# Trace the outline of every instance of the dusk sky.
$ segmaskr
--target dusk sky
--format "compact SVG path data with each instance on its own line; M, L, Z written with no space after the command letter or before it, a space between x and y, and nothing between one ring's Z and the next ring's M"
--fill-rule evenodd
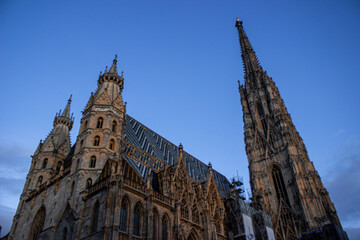
M242 112L237 85L238 79L242 82L244 77L237 31L234 26L236 17L243 21L244 28L263 68L275 82L297 129L304 141L309 155L320 175L334 203L343 226L351 239L360 239L360 27L360 0L338 1L257 1L251 0L199 1L109 1L30 1L0 0L0 74L1 78L0 99L0 124L2 128L0 136L0 223L3 227L2 237L8 232L12 222L33 154L40 140L45 138L51 130L55 114L66 105L69 96L73 94L72 111L76 119L72 132L72 144L76 142L81 115L91 93L96 90L99 72L111 66L114 55L118 54L118 71L124 71L125 82L123 97L127 104L127 114L175 144L183 144L184 150L205 163L211 162L214 168L228 178L238 174L244 178L245 185L249 189L248 164L244 142Z

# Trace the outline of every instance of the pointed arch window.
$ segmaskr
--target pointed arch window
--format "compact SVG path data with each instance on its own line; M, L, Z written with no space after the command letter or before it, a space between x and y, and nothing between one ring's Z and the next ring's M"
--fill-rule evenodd
M114 139L111 139L109 145L110 150L114 150L115 148L115 143Z
M74 170L78 170L79 168L80 159L77 159L76 165L76 169Z
M95 146L99 146L100 144L100 137L99 136L95 136L94 139L93 145Z
M86 184L86 188L89 189L92 185L92 179L90 178L88 178Z
M72 182L71 188L70 191L70 196L74 195L73 194L75 183L76 182Z
M93 156L90 158L90 163L89 167L91 168L95 168L96 166L96 158L97 157Z
M46 214L46 211L44 207L41 207L37 213L36 214L32 222L32 224L30 230L30 234L29 234L27 239L29 240L33 240L38 239L39 235L42 230L44 226Z
M277 196L278 200L282 199L288 204L289 204L289 200L284 182L280 167L276 165L273 165L272 171L272 175L273 181Z
M59 173L61 169L62 162L60 160L57 164L56 171L56 173Z
M38 187L42 185L43 180L43 176L39 176L37 183L37 185Z
M120 230L124 232L126 232L127 222L127 218L128 206L125 200L126 199L123 199L121 207L120 216Z
M169 236L168 229L170 229L168 225L169 225L169 220L168 222L167 216L164 216L162 220L162 240L168 240L168 234Z
M158 239L158 215L156 210L154 208L153 210L153 239Z
M141 208L139 204L137 204L134 210L133 223L133 234L136 236L140 236L141 224Z
M97 125L96 128L102 128L103 126L103 118L101 117L99 117L97 121Z
M96 202L93 210L92 221L91 228L91 232L96 232L98 228L98 224L99 212L99 204L100 203Z
M114 120L112 123L112 131L115 132L117 131L117 122Z
M43 169L46 168L48 160L46 157L43 161L42 166Z

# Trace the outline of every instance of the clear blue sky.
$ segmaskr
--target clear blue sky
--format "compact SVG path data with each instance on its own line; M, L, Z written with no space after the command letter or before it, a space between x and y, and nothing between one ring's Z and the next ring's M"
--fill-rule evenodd
M230 1L37 1L19 1L1 0L0 5L0 74L1 78L0 99L0 127L0 225L4 226L4 234L9 229L30 164L31 157L40 139L44 139L50 131L55 113L64 107L69 96L73 94L72 110L76 118L72 135L73 144L77 135L82 111L92 91L96 91L98 73L111 65L114 55L118 54L118 69L124 71L125 80L124 99L128 104L127 113L175 144L182 143L186 151L206 163L211 161L214 168L229 178L239 172L248 186L248 167L243 138L242 112L236 83L244 78L237 33L234 26L236 16L244 22L244 27L263 67L274 80L278 87L296 127L306 144L310 158L319 172L339 213L343 225L352 237L360 235L360 134L359 120L360 114L360 1Z

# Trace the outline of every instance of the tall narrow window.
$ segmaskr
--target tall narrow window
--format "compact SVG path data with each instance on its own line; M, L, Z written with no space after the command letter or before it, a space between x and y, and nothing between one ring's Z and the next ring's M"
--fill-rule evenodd
M43 161L42 168L46 168L48 160L46 157Z
M88 123L88 121L85 121L84 125L83 126L83 131L85 131L87 127Z
M80 143L80 149L84 148L83 147L83 140L81 140Z
M153 211L153 239L158 239L158 215L155 209Z
M168 221L166 216L164 216L162 220L162 240L167 240L168 238Z
M56 171L56 173L59 173L61 169L62 162L60 160L57 164Z
M68 239L66 238L67 236L67 229L66 226L63 230L61 239L64 240Z
M133 226L133 234L136 236L140 236L141 222L141 209L139 205L136 205L135 209L134 209Z
M76 169L74 170L78 170L79 168L80 159L77 159L76 165Z
M100 137L99 136L95 136L94 139L93 145L95 146L99 146L100 142Z
M114 139L111 139L109 145L110 150L114 150L115 146L115 142Z
M70 191L70 196L74 195L73 194L75 182L72 182L72 183Z
M37 183L37 187L38 186L42 185L43 177L44 176L39 176Z
M92 184L92 180L90 177L88 180L87 178L86 187L88 190L91 186Z
M103 118L101 117L99 117L97 121L97 128L102 128L103 126Z
M92 220L91 229L92 231L90 232L96 232L98 228L98 224L99 210L99 204L100 203L96 202L93 210Z
M90 158L90 166L88 167L92 168L95 168L96 166L96 158L97 157L93 156Z
M276 165L273 165L272 174L272 176L278 200L283 199L286 203L290 205L286 189L283 178L282 176L280 167Z
M121 204L120 220L120 230L124 232L126 231L126 229L127 223L126 225L127 219L127 204L123 198L122 206Z
M115 132L116 132L117 128L117 122L114 120L112 123L112 131Z

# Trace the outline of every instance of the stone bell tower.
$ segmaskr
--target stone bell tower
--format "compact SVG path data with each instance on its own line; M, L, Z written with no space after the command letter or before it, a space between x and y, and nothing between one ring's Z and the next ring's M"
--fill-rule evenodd
M237 19L235 25L238 31L241 49L241 53L244 69L244 83L239 85L243 112L244 130L244 136L249 165L251 187L255 204L272 217L276 239L297 239L303 234L318 230L327 226L334 231L343 232L334 206L327 191L323 185L319 175L309 157L302 139L296 129L281 97L279 91L274 82L262 68L239 19Z

